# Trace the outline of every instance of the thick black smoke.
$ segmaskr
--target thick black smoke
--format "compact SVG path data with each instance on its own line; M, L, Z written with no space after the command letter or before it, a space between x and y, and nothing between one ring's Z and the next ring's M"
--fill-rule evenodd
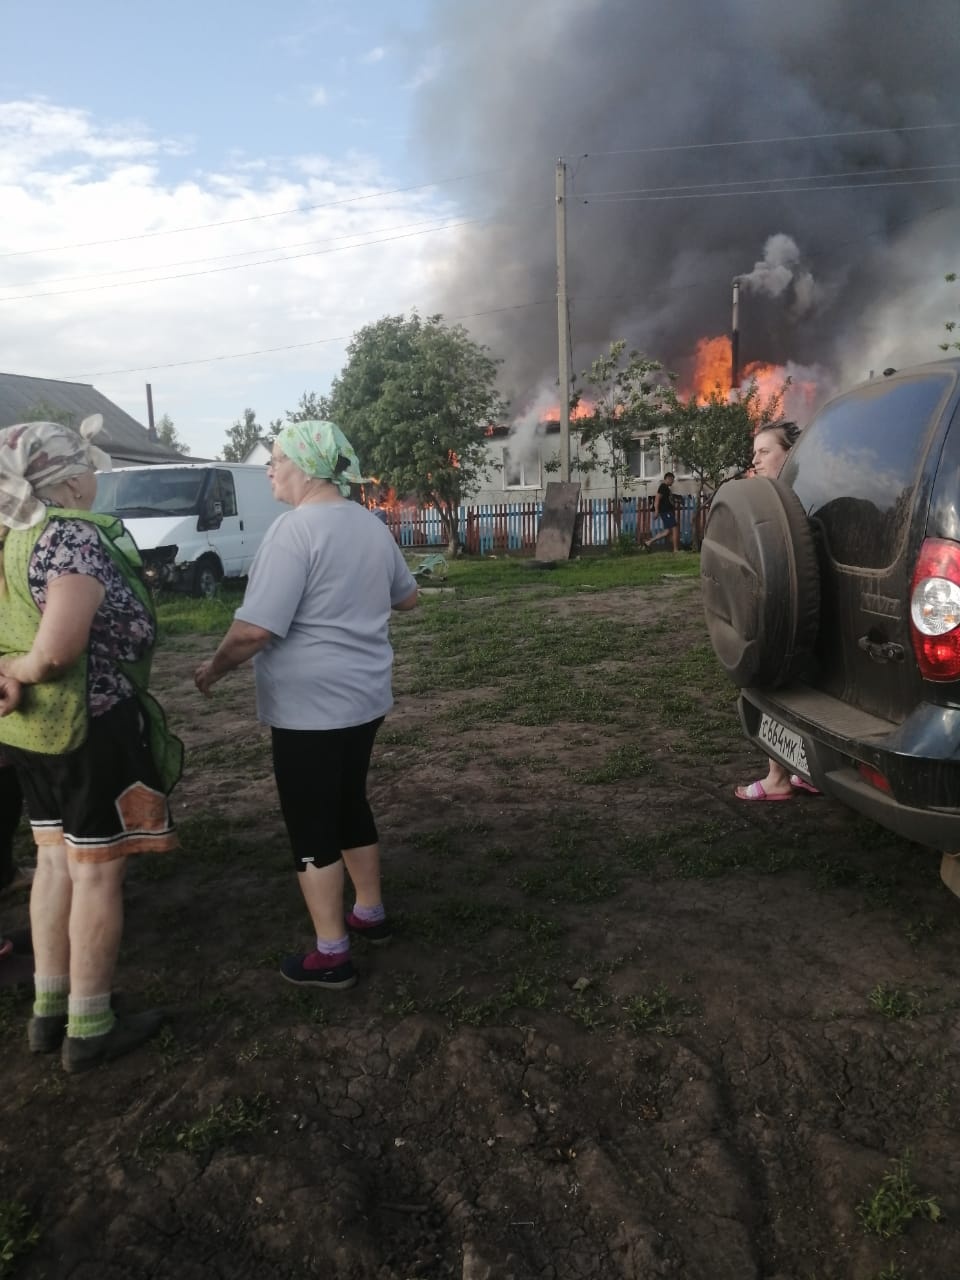
M926 0L919 6L883 0L436 0L431 28L439 74L423 93L419 141L431 173L485 173L458 188L464 213L497 215L468 229L454 268L431 301L448 316L515 307L466 324L504 360L504 387L518 411L557 376L554 167L558 155L569 161L569 283L575 372L621 337L683 374L698 338L729 331L732 277L751 277L740 301L742 359L821 366L824 384L859 381L874 367L936 358L952 300L942 275L960 264L957 241L960 164L960 128L915 128L960 124L957 0ZM816 139L729 146L744 140L809 137ZM776 194L746 195L774 184L792 188Z

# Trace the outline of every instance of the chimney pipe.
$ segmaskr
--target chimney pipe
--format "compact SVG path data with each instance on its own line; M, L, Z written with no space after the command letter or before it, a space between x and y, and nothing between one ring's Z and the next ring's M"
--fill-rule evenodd
M147 412L148 416L148 435L150 440L156 442L158 438L155 426L151 383L146 384Z
M740 370L739 347L740 340L739 327L739 295L740 285L739 278L734 278L732 286L732 313L731 336L731 391L735 392L738 388L740 383Z

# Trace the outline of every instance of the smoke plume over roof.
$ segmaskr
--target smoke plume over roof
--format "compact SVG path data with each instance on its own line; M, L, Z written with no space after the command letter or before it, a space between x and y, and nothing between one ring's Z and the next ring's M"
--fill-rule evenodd
M435 1L436 77L426 89L419 141L430 169L483 175L458 185L463 211L474 217L451 274L436 283L432 304L449 316L504 309L464 322L504 360L504 388L518 412L557 376L555 160L568 161L568 284L575 372L621 337L683 374L698 338L729 331L731 280L740 277L742 360L821 367L825 386L857 382L875 368L937 358L945 319L959 307L942 276L959 267L960 127L960 103L956 0L932 0L908 10L896 0L535 0Z

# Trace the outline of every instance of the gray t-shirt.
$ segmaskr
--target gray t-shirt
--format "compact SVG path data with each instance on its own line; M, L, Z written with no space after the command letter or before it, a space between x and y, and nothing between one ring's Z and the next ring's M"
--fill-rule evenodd
M275 638L254 658L258 717L272 727L302 730L323 730L356 726L385 715L392 705L391 673L393 653L387 633L391 608L414 592L416 583L389 531L380 520L355 502L305 504L281 515L268 531L254 560L242 606L235 612L235 618L270 631Z

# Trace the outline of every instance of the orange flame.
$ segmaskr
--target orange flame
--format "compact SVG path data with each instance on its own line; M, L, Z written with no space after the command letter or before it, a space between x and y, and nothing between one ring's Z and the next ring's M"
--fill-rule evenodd
M583 396L576 405L570 411L570 421L593 417L597 406ZM560 418L560 407L559 403L546 409L543 414L543 422L558 422Z
M730 337L723 335L700 339L696 345L691 391L701 403L706 403L712 394L726 395L730 387L732 368L732 353ZM740 387L745 390L753 383L757 384L760 404L765 404L782 392L789 371L787 367L755 360L744 366L740 373ZM813 405L817 391L816 381L792 378L788 397L796 403L797 397L807 408Z
M692 378L692 391L701 402L706 402L712 394L718 391L725 394L730 389L732 361L731 341L728 337L722 335L714 338L706 337L699 339L696 345Z

